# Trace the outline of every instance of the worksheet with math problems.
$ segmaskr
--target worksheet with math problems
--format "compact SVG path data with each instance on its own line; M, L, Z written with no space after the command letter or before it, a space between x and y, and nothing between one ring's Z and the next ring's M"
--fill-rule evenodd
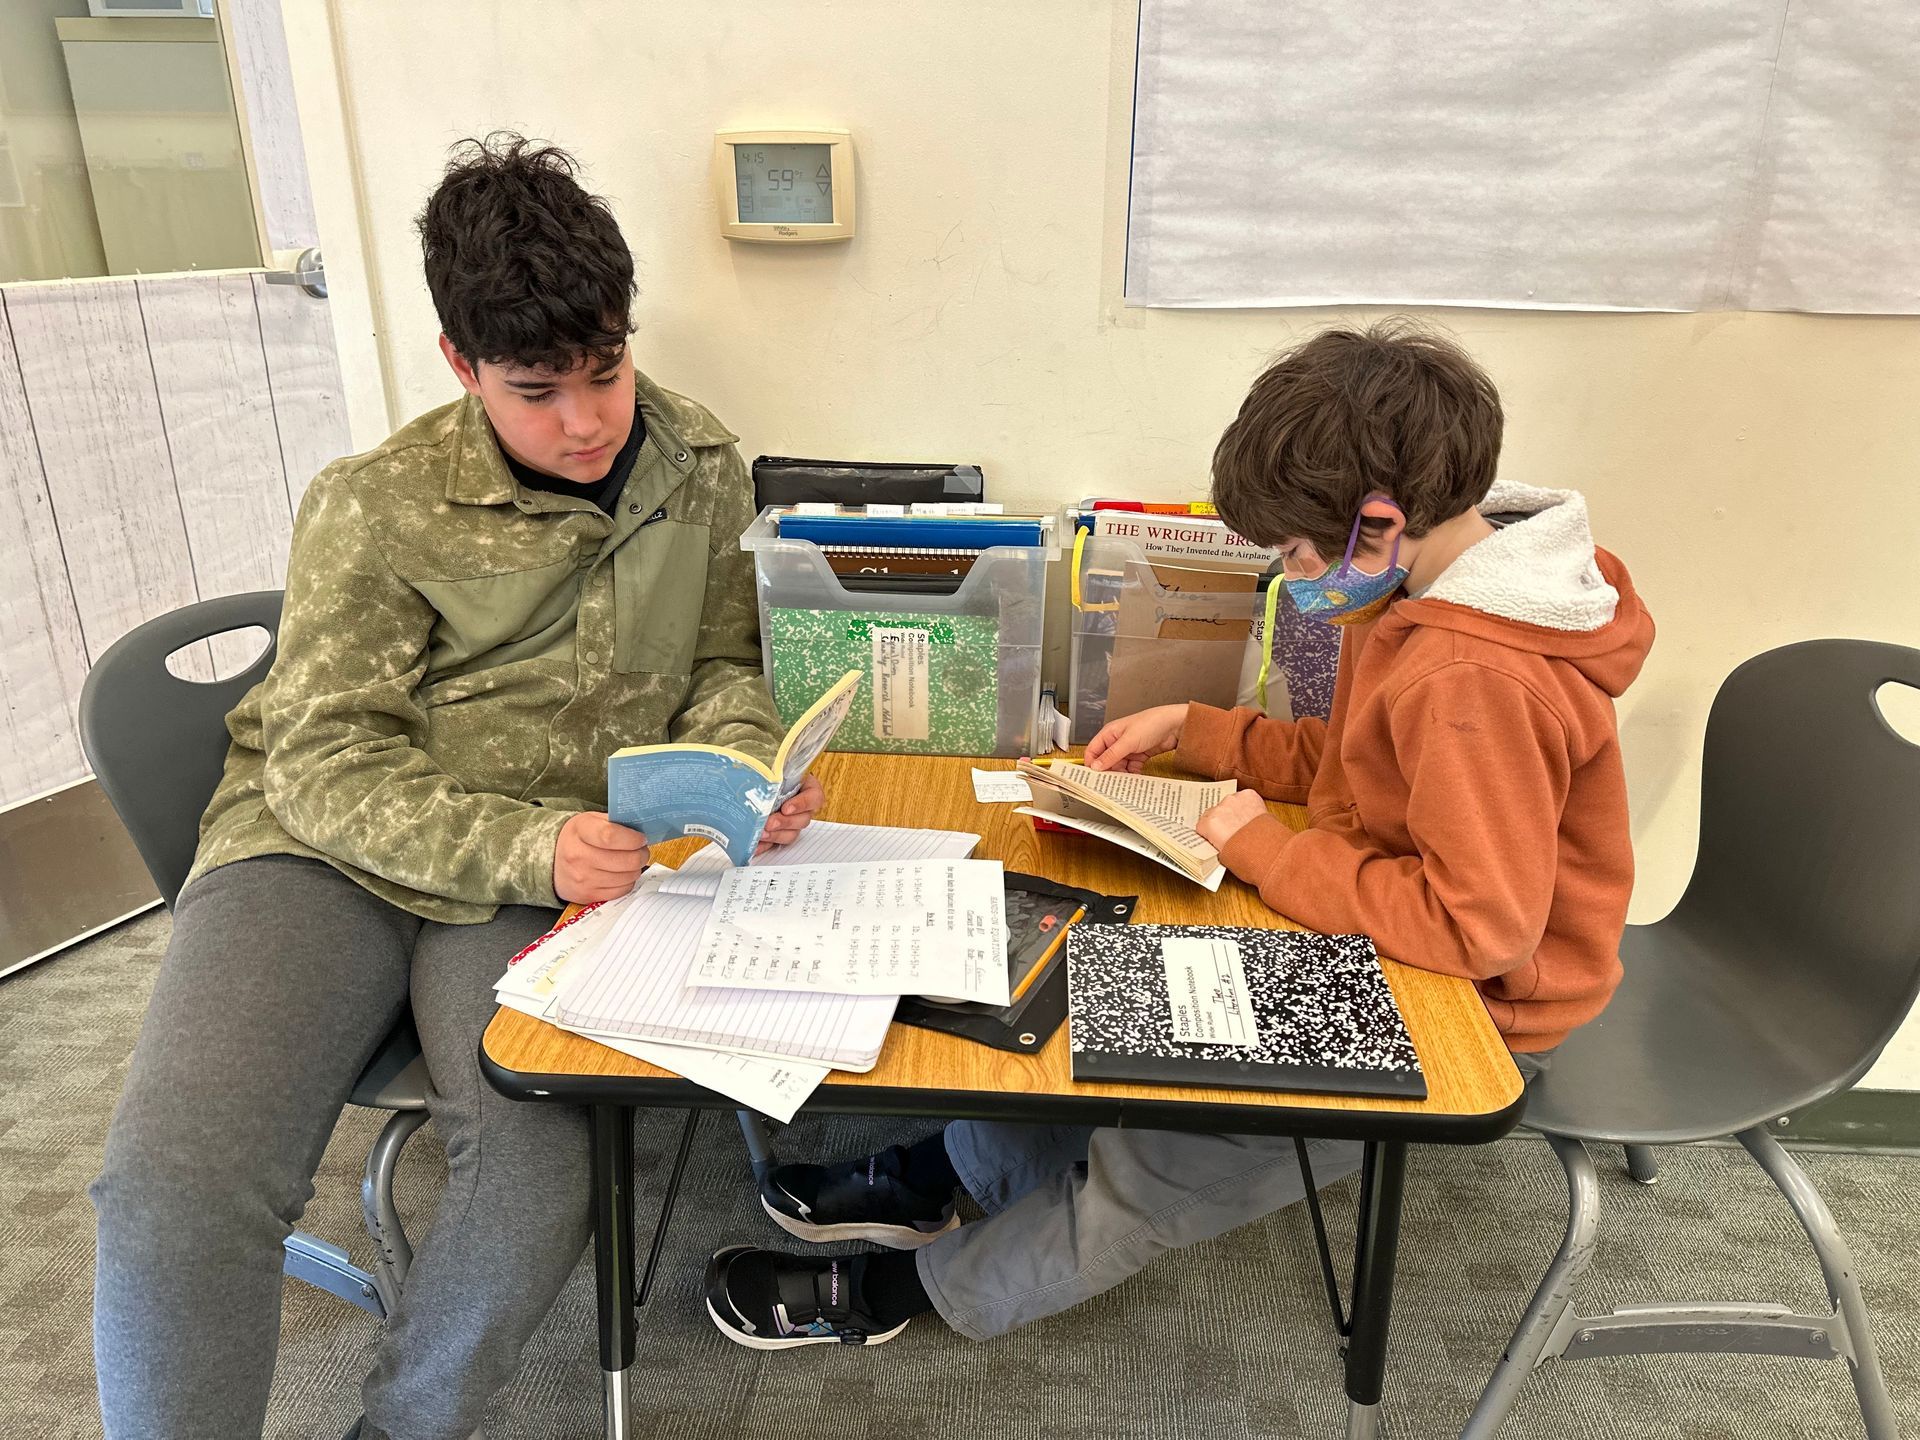
M1009 1004L1003 870L996 860L923 860L902 862L742 868L725 873L685 982L690 987L727 987L824 993L916 995L1003 1005Z

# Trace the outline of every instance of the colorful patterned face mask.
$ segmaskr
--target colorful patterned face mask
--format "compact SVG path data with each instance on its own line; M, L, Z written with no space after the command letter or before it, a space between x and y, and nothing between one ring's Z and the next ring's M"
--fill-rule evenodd
M1355 624L1371 619L1383 612L1406 579L1409 571L1397 564L1400 537L1396 536L1386 569L1373 575L1357 569L1352 562L1364 516L1357 513L1342 561L1317 577L1284 580L1288 593L1300 615L1332 624ZM1368 496L1368 500L1381 499L1401 509L1386 496Z

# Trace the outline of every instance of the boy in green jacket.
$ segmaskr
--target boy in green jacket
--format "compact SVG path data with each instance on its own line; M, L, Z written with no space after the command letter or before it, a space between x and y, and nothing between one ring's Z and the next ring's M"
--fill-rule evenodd
M227 719L232 740L92 1195L99 1214L95 1351L106 1435L150 1440L258 1436L266 1414L278 1332L282 1244L311 1194L311 1178L356 1076L410 1003L430 1075L429 1107L448 1154L448 1185L363 1389L366 1440L465 1440L578 1260L589 1233L586 1127L578 1111L501 1101L478 1073L477 1046L505 960L553 924L556 906L625 894L649 860L646 838L605 818L605 758L621 745L692 739L772 759L782 730L762 676L750 561L735 542L753 515L751 484L730 433L705 409L636 372L628 346L634 262L605 202L582 191L566 154L503 135L463 148L419 219L428 281L443 329L440 346L467 395L409 423L373 451L332 463L299 507L275 665ZM821 801L814 781L768 825L769 840L791 842Z

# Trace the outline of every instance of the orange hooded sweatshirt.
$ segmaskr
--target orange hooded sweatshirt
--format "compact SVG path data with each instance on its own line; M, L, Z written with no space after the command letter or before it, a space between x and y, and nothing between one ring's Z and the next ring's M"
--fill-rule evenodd
M1276 910L1319 932L1368 934L1382 954L1417 967L1471 978L1512 1050L1548 1050L1603 1008L1620 980L1619 945L1633 881L1627 801L1613 702L1640 671L1654 628L1620 561L1594 546L1580 495L1502 483L1479 508L1501 528L1463 553L1420 597L1397 599L1377 620L1346 628L1331 717L1283 723L1250 710L1190 705L1176 760L1192 770L1252 787L1268 798L1308 805L1309 829L1296 833L1268 814L1233 835L1222 862Z

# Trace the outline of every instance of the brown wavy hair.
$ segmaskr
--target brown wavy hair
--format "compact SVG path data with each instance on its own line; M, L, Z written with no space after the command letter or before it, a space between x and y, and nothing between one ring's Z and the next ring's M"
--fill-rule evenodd
M1247 539L1266 546L1304 538L1325 558L1337 558L1344 550L1361 504L1374 492L1388 494L1405 513L1407 533L1416 537L1478 505L1494 480L1502 439L1503 412L1496 388L1484 370L1456 343L1403 317L1362 329L1330 328L1285 351L1257 379L1213 456L1213 500L1223 519Z

